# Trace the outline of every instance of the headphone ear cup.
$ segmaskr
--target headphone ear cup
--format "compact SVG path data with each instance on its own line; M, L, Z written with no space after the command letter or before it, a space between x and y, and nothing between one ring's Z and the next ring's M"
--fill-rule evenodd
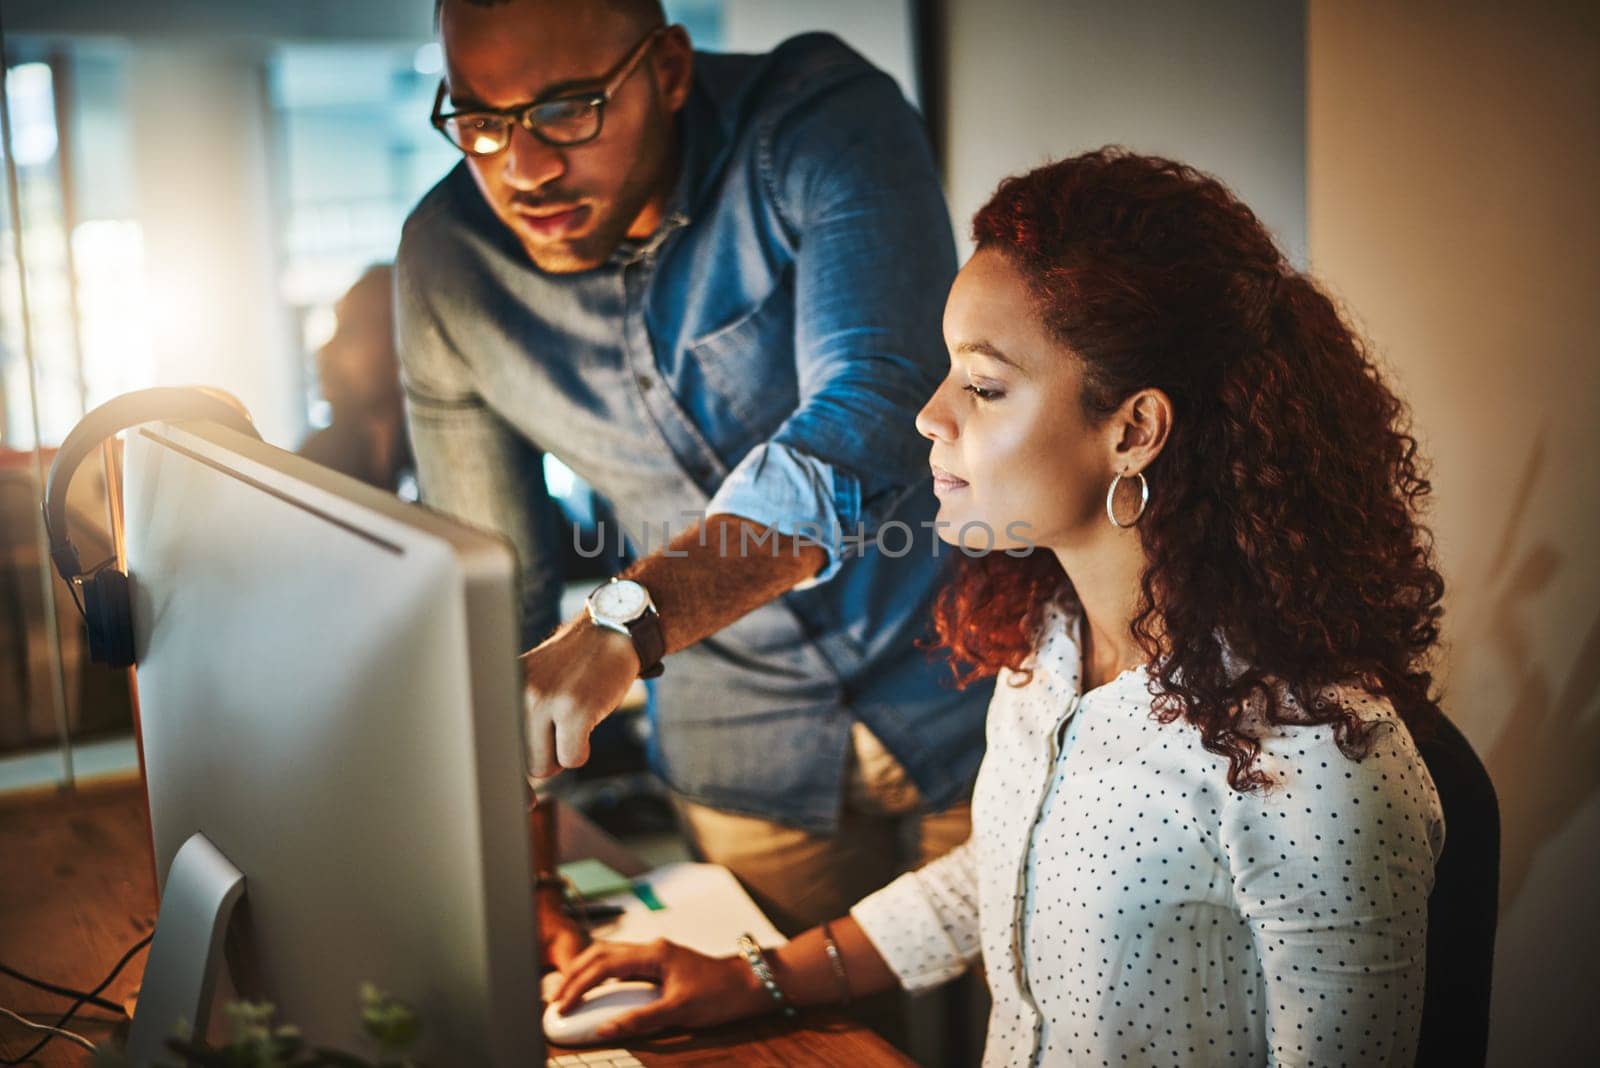
M125 573L109 567L83 579L81 587L91 660L119 668L130 666L135 662L131 603L131 581Z

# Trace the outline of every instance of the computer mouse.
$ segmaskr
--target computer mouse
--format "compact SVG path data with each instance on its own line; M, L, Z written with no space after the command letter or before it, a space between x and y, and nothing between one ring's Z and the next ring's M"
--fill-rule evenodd
M547 1005L543 1018L544 1035L549 1041L564 1046L592 1045L615 1040L597 1038L595 1029L620 1015L656 1001L660 996L660 986L651 982L611 980L600 984L587 992L568 1014L562 1015L553 1003Z

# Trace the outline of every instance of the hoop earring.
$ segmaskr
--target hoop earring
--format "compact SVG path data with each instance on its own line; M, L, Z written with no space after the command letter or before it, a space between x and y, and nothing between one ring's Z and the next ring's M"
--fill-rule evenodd
M1150 493L1148 481L1141 470L1134 475L1140 482L1141 497L1139 510L1128 523L1119 522L1114 512L1114 497L1117 488L1124 476L1121 471L1116 474L1111 484L1106 497L1106 511L1111 524L1121 530L1135 526L1144 513L1149 501Z

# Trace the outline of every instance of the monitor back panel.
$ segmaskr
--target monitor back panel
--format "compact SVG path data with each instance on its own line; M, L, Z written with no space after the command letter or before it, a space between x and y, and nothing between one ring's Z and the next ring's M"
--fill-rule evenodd
M315 1043L370 1052L359 1033L358 986L369 981L416 1006L424 1026L423 1056L440 1063L528 1063L538 1052L538 998L510 550L499 541L224 429L158 426L129 433L126 481L128 559L134 583L140 714L158 871L163 878L177 849L195 831L203 832L247 877L233 967L241 992L267 997Z

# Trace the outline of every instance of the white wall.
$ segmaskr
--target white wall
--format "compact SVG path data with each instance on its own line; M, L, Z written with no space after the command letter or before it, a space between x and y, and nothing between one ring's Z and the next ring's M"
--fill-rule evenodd
M212 385L234 392L249 409L264 437L275 445L292 448L301 430L303 403L274 283L278 257L273 225L265 82L259 52L216 45L201 49L146 43L132 51L129 82L139 219L145 236L144 263L155 385Z
M949 0L946 34L948 191L958 236L964 241L972 217L1003 176L1110 143L1173 157L1220 176L1264 219L1296 262L1303 262L1305 247L1305 111L1304 4L1279 0L1215 0L1202 4L1178 0Z
M1485 760L1500 796L1503 840L1501 917L1490 1040L1494 1065L1569 1064L1593 1061L1594 998L1600 987L1600 862L1600 536L1600 421L1600 196L1600 19L1592 2L1503 4L1477 0L1317 0L1310 15L1310 233L1313 270L1342 295L1395 371L1434 466L1434 526L1447 583L1445 707Z

